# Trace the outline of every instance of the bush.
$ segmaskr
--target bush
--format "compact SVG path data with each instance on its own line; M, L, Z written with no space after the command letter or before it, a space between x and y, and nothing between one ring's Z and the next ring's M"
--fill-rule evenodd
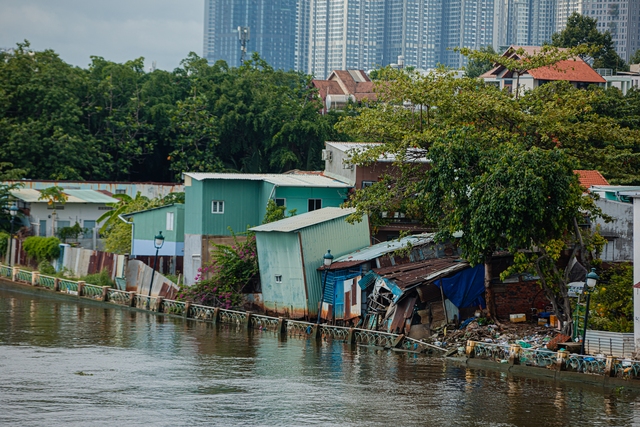
M108 286L115 289L115 283L111 278L107 270L102 270L100 273L87 275L78 280L84 281L88 284L99 286Z
M39 273L46 275L55 275L56 271L54 267L47 261L41 261L38 265L37 269Z
M77 240L80 235L85 233L87 229L81 227L77 221L74 226L64 227L60 228L56 234L65 244L68 239L74 238L73 239Z
M43 261L50 261L60 256L60 241L57 237L52 237L30 236L25 239L23 246L24 251L30 258L35 259L39 264Z
M4 232L0 232L0 256L3 256L7 254L8 248L8 240L10 236L9 233Z

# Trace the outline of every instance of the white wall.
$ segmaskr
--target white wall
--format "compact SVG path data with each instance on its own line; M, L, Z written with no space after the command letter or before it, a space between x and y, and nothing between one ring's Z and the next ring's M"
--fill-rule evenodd
M608 242L603 249L601 256L601 260L612 262L633 261L633 256L634 252L633 247L633 226L634 222L633 217L634 208L633 204L614 201L604 199L596 200L596 205L606 214L614 218L614 222L606 223L600 218L595 223L600 226L600 233L607 238Z
M636 352L640 351L640 288L635 286L640 286L640 197L633 197L633 203L634 211L633 215L634 225L634 246L633 250L634 270L633 278L634 286L634 328L635 348Z
M71 227L78 221L81 227L85 227L84 220L96 220L108 210L101 210L98 208L106 206L104 204L90 203L65 203L63 209L56 209L56 216L55 214L56 223L55 228L58 228L58 221L68 221ZM39 226L41 220L46 220L46 236L52 236L53 209L48 209L47 202L42 203L31 203L27 205L30 210L30 216L29 220L36 235L40 234Z

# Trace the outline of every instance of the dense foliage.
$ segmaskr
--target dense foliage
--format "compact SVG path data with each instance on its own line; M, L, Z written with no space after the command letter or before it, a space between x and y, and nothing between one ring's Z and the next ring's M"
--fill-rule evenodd
M51 237L31 236L24 239L23 248L27 256L35 260L39 263L43 261L49 261L58 257L60 253L60 240L55 237Z
M177 299L192 301L198 304L220 307L227 309L240 306L242 302L242 293L248 285L257 280L259 271L258 266L256 242L255 235L249 234L245 241L241 241L234 236L234 244L230 246L226 245L214 245L211 265L200 268L195 279L196 283L189 287L182 287Z
M590 198L583 196L573 169L597 169L613 180L637 181L640 168L640 140L636 126L622 126L623 117L618 119L595 111L605 94L601 89L579 90L564 82L551 82L533 90L514 95L469 78L456 79L444 70L425 75L403 70L381 70L377 87L379 103L339 122L340 130L359 140L384 143L364 153L352 155L353 162L365 163L390 153L397 157L395 171L373 186L356 192L349 204L357 208L354 219L364 214L379 218L382 212L402 212L440 230L442 239L462 230L460 244L464 256L474 263L484 262L489 278L492 253L501 250L530 254L517 262L519 268L540 276L545 293L569 331L572 327L567 295L566 276L556 263L565 247L583 248L570 254L572 258L579 256L582 265L589 265L587 244L577 226L584 213L599 214ZM529 58L539 64L551 64L565 54L550 47L549 57ZM487 304L492 314L492 284L487 280ZM415 158L428 158L431 164L429 169L418 167ZM514 62L505 65L516 68L525 65Z
M613 267L607 270L602 273L596 290L592 296L592 308L589 327L600 330L605 330L617 332L633 332L633 316L634 312L633 301L633 264L621 264Z
M179 181L183 171L231 171L265 173L277 173L293 169L313 170L322 167L320 153L325 140L335 140L331 125L335 117L318 115L320 104L310 84L311 76L273 69L256 55L240 67L232 68L222 61L212 65L192 52L173 72L159 70L144 72L143 57L120 64L95 56L87 70L66 63L52 50L33 51L27 42L18 44L15 53L0 53L0 167L11 173L35 179L61 179L155 181Z

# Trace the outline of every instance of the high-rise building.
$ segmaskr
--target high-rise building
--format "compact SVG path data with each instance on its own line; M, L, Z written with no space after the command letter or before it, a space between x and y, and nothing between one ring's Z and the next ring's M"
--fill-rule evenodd
M295 65L297 8L298 0L205 0L204 29L204 51L203 56L211 63L220 60L224 60L231 66L239 66L241 61L241 49L238 27L248 27L249 33L249 39L247 43L247 60L253 52L258 52L263 59L273 67L288 70L293 69Z
M628 61L635 51L640 48L640 0L602 0L598 1L592 0L583 0L580 13L591 18L597 19L598 23L598 30L601 32L610 31L616 51L621 58Z

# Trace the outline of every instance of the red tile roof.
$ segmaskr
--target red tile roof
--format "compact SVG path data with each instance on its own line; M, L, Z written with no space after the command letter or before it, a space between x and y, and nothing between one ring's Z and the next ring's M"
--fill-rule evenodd
M607 181L602 175L601 173L596 170L574 170L574 173L578 175L581 186L586 190L595 185L610 185Z
M576 57L571 59L560 61L552 66L541 67L533 69L527 71L532 77L538 80L565 81L588 83L604 83L607 81L601 76L588 64L580 58ZM526 54L530 56L540 52L541 47L531 46L512 46L506 50L502 56L509 57L519 57L514 51L523 49ZM506 67L498 66L480 76L482 78L493 78L498 76Z

